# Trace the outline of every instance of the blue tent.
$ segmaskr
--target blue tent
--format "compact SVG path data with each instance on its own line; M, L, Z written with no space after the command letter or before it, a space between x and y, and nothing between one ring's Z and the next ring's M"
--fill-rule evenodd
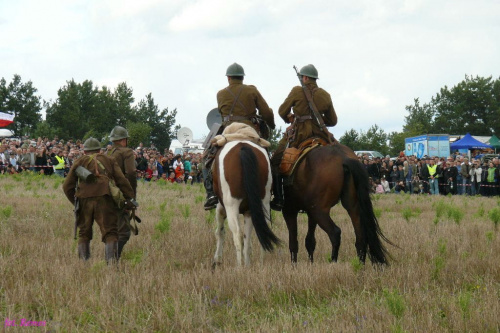
M464 137L459 140L458 140L450 145L450 149L454 150L455 149L478 149L493 148L492 146L481 142L475 139L468 133L464 136Z

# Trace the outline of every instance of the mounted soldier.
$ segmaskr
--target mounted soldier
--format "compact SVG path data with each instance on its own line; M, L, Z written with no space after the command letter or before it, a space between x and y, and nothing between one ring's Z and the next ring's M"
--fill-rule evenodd
M132 149L127 147L129 135L127 130L123 127L119 126L115 126L110 133L110 141L114 143L111 148L108 150L107 155L113 157L117 163L125 177L129 182L134 192L134 200L137 196L137 177L134 152ZM118 257L120 257L124 247L130 238L131 234L130 221L131 217L129 211L124 209L117 209L118 219Z
M222 117L222 125L217 134L222 133L222 130L233 122L240 122L251 126L263 137L269 136L269 128L274 129L275 125L273 112L255 86L243 84L243 80L245 75L243 67L236 63L234 63L227 68L226 74L229 85L217 93L217 97L218 109ZM211 167L211 162L217 151L217 147L212 147L207 152L205 166L207 169L208 173L204 183L207 194L207 198L204 207L206 211L215 208L218 200L213 190L213 185Z
M314 65L310 64L301 68L297 74L302 85L293 87L291 91L279 109L279 116L287 123L293 123L287 129L285 134L272 157L271 161L273 180L273 193L274 197L271 203L271 208L279 211L282 209L284 200L283 195L283 179L280 173L279 169L283 154L286 148L296 148L307 139L314 138L318 138L324 140L325 142L332 143L332 135L325 127L337 125L337 116L329 93L317 86L318 72Z

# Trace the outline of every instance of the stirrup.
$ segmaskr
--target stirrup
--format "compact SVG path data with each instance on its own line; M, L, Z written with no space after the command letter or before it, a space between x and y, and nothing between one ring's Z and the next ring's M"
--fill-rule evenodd
M211 210L215 208L218 203L218 198L216 196L212 196L208 198L207 199L204 205L204 209L207 210Z

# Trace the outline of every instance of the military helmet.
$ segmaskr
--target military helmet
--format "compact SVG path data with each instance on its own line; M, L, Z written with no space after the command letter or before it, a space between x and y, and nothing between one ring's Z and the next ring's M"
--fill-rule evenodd
M96 139L91 137L92 138L87 139L84 144L84 151L91 151L98 150L102 147L101 146L100 142Z
M226 72L226 76L245 76L244 70L242 66L236 63L233 63L228 67Z
M318 72L314 65L310 64L301 68L299 74L303 76L312 77L310 78L318 79Z
M123 127L119 126L115 126L112 130L110 134L110 141L116 141L120 140L124 138L129 138L129 135L127 130Z

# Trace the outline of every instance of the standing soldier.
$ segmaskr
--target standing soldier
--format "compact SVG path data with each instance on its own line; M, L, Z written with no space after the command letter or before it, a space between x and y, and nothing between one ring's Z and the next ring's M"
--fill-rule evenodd
M221 90L217 94L218 109L221 114L224 128L234 122L241 122L251 126L254 128L258 127L257 110L264 121L271 129L275 128L274 116L273 112L255 86L243 84L243 80L245 75L243 67L236 63L234 63L227 68L226 75L229 86ZM215 208L218 200L213 191L211 167L208 162L205 166L207 168L208 174L204 182L205 187L207 194L207 198L204 207L206 211Z
M115 126L110 133L110 139L113 143L112 147L108 150L107 154L115 159L122 172L131 185L134 193L133 197L135 200L137 193L137 178L134 152L132 149L127 147L129 135L126 129L120 126ZM117 213L118 215L118 257L120 257L124 247L131 235L130 222L130 216L129 211L120 208Z
M118 233L116 207L109 188L109 179L114 180L126 199L128 206L132 205L130 201L134 194L133 189L114 160L100 153L100 142L92 137L84 142L84 151L85 155L78 159L71 168L63 184L63 190L69 201L79 208L76 212L77 216L76 223L79 229L78 250L79 258L86 260L90 257L90 241L92 237L92 227L94 218L101 229L102 240L105 244L105 262L118 261ZM79 175L83 178L80 165L96 177L87 177L87 181L80 180Z
M304 89L308 90L326 126L335 126L337 123L337 116L329 93L317 86L318 72L316 68L311 64L301 67L299 74L303 86L295 86L291 91L279 109L279 114L286 123L290 123L290 115L293 107L295 138L291 143L285 135L280 142L271 160L271 164L273 177L273 192L274 196L271 205L272 209L280 211L283 205L283 201L282 178L279 173L279 168L285 147L298 147L300 143L310 138L315 137L321 138L328 142L331 134L325 129L323 131L310 108Z

